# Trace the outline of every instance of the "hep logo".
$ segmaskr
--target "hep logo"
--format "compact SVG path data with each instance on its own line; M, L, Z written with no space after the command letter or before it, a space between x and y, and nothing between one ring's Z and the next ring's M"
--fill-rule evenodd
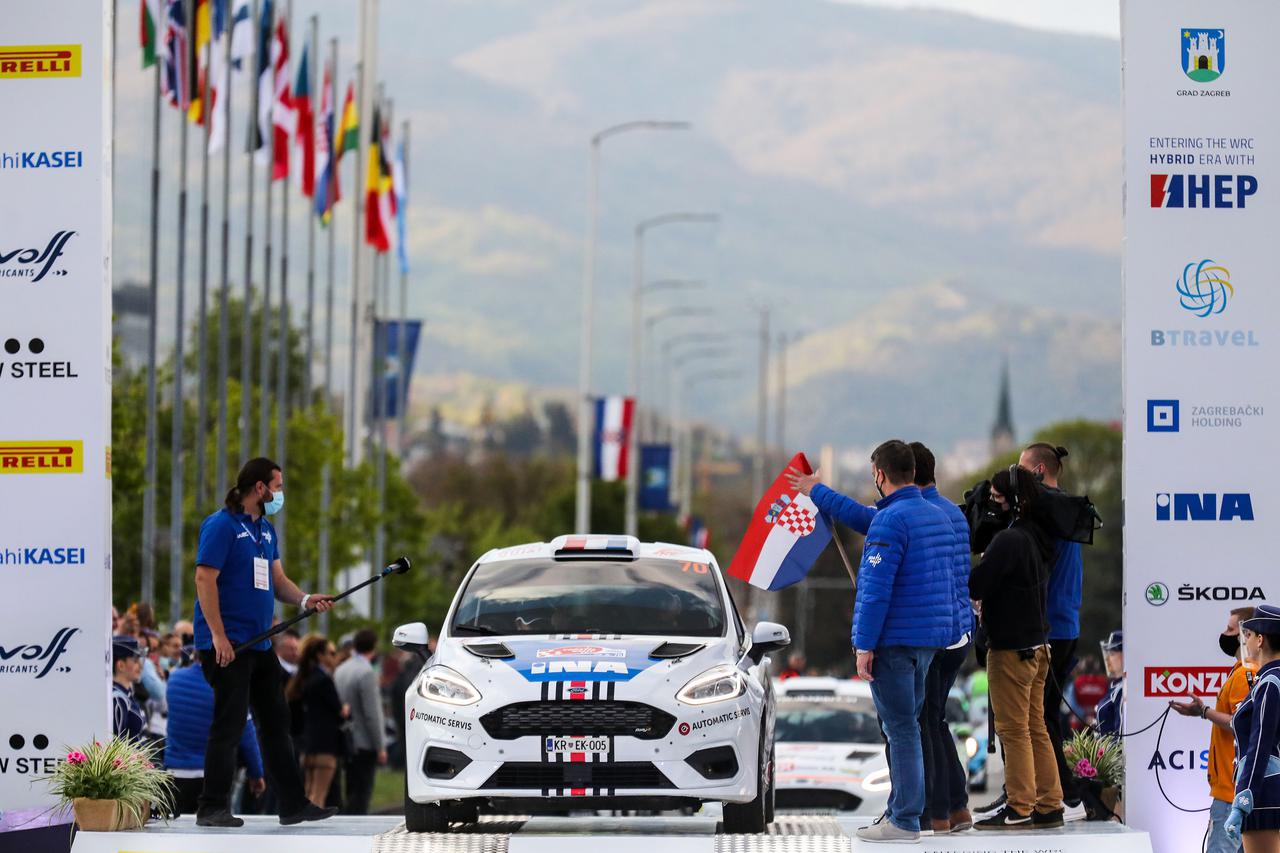
M690 733L691 729L690 724L686 722L681 722L678 726L678 731L682 736L686 736Z

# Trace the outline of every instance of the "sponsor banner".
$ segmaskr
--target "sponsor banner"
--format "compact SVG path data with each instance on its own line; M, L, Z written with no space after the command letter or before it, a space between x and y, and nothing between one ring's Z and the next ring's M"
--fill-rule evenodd
M15 120L0 123L0 195L14 202L0 208L0 417L0 599L22 605L7 608L0 624L0 690L17 701L0 702L0 812L53 805L41 777L53 772L68 746L110 733L110 361L110 209L111 5L98 0L63 0L57 3L6 3L0 58L0 102Z
M1278 402L1271 348L1280 338L1280 290L1272 286L1280 154L1280 57L1267 42L1280 23L1280 3L1205 4L1196 0L1124 0L1122 5L1123 143L1125 191L1123 260L1124 452L1124 601L1126 713L1126 814L1128 824L1150 831L1154 850L1176 850L1203 834L1203 813L1210 801L1204 770L1208 734L1202 721L1171 715L1160 725L1142 730L1167 710L1170 699L1214 701L1231 664L1216 642L1231 609L1254 606L1276 595L1273 566L1274 470L1280 456L1265 415Z
M610 682L627 681L657 663L649 654L661 641L656 639L614 642L610 646L549 640L508 640L504 641L514 654L514 658L501 661L516 670L527 680L533 682Z

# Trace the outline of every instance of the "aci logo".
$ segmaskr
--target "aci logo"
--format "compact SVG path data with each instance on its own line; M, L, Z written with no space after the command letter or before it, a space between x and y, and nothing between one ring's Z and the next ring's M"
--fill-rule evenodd
M1229 279L1230 273L1226 268L1209 259L1186 264L1181 277L1176 284L1181 306L1188 311L1202 318L1222 313L1228 301L1234 294L1234 288Z
M1147 400L1147 432L1179 432L1179 400Z
M1147 602L1154 606L1162 606L1168 602L1170 597L1169 588L1163 582L1155 582L1148 585L1145 591L1145 597Z
M1208 29L1184 28L1181 32L1181 54L1183 70L1187 77L1194 81L1201 83L1211 82L1219 78L1225 70L1225 34L1223 29Z
M1216 175L1150 174L1150 207L1158 208L1245 208L1247 199L1258 191L1258 182L1256 177L1249 175Z
M1255 517L1249 493L1156 493L1156 521L1253 521Z
M15 441L0 442L0 475L16 474L67 473L78 474L83 472L83 442L79 440L52 442Z
M76 231L58 231L44 246L21 247L10 249L0 248L0 278L28 278L34 283L40 281L50 274L57 276L66 276L67 270L60 268L55 269L55 263L61 256L67 244Z
M81 45L18 45L14 46L0 46L0 80L16 78L81 77Z

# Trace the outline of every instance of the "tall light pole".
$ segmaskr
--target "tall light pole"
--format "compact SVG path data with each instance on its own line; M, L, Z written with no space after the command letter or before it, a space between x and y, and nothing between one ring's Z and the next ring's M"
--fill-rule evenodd
M643 417L640 395L640 378L643 355L643 298L646 288L644 284L644 241L649 230L672 224L718 223L718 213L678 211L647 218L636 224L634 231L634 262L632 294L632 330L631 353L628 375L628 393L634 400L633 428L629 431L627 443L628 469L626 485L624 524L626 535L638 536L638 495L639 481L638 426Z
M759 309L760 324L759 337L759 351L757 413L757 427L755 463L753 467L753 494L758 497L764 495L766 473L767 417L768 395L768 367L770 340L769 324L770 320L770 308L764 307Z
M679 502L680 522L685 523L689 517L692 503L694 470L692 426L685 414L686 403L692 387L700 382L736 378L741 375L741 370L721 368L694 374L684 378L679 399L679 428L683 434L680 444L685 458L681 467L682 473Z
M779 332L777 339L777 381L775 427L775 442L784 464L789 457L787 450L785 427L786 419L786 407L787 383L786 362L787 348L791 338L784 332Z
M578 443L577 476L575 508L575 532L590 533L592 403L590 386L596 257L599 205L599 169L601 144L608 138L627 132L641 130L686 130L692 127L691 123L680 121L641 120L618 124L597 132L590 140L587 225L584 246L584 276L580 335L579 396L577 432Z

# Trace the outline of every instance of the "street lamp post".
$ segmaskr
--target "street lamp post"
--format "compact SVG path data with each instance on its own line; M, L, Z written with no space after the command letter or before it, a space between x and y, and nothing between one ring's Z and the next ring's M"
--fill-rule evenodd
M686 402L692 387L699 382L735 378L741 376L741 370L721 368L706 371L688 376L684 379L679 397L679 428L683 434L680 444L685 458L681 467L682 473L679 502L680 510L679 522L685 524L690 514L693 491L694 465L693 458L693 438L691 425L685 414Z
M575 509L575 530L579 533L590 533L592 399L590 389L597 233L598 229L599 173L600 148L604 141L613 136L636 130L682 130L692 128L689 122L644 120L622 123L597 132L590 140L590 152L586 238L584 242L584 274L580 336L579 394L577 431L578 435L577 474Z
M634 272L632 292L632 334L628 392L635 402L635 412L625 451L628 455L624 525L626 534L632 536L638 535L638 502L639 468L637 430L642 415L640 401L640 375L643 356L643 295L645 291L644 280L644 240L648 231L662 226L681 223L715 223L719 221L718 213L680 211L663 214L640 221L634 228Z

